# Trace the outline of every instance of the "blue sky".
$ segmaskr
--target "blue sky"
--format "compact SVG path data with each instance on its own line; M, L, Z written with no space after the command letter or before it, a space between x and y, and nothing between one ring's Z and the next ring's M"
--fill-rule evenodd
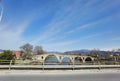
M26 43L29 43L35 46L36 45L42 45L45 50L50 51L65 51L70 50L89 49L93 49L95 48L103 50L110 50L115 49L120 47L120 0L2 0L2 3L4 7L3 15L2 20L0 23L0 48L2 49L6 49L19 50L20 46Z

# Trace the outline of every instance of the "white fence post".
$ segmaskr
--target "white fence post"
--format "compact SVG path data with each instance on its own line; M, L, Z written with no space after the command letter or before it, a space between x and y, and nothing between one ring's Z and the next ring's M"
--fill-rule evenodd
M101 66L100 62L98 62L99 64L99 70L101 70Z
M42 64L43 68L42 69L44 73L44 60Z
M10 70L11 70L12 60L10 60L9 69Z

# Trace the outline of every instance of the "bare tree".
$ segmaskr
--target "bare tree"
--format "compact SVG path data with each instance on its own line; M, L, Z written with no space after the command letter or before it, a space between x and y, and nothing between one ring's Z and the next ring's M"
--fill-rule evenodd
M28 43L20 47L22 54L23 58L26 59L30 59L32 55L33 46L30 44Z
M101 54L99 49L94 49L90 51L88 55L92 56L93 57L99 57Z
M117 51L120 52L120 48L118 48Z
M45 52L42 47L43 46L35 46L34 50L34 54L40 55L38 54L44 54Z
M111 50L113 51L107 51L107 52L105 56L106 60L113 60L114 58L114 56L115 50Z

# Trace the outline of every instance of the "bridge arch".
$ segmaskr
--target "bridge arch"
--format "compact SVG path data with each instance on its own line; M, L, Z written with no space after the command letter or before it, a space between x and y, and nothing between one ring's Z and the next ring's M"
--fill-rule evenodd
M77 56L76 58L75 56L75 62L83 62L83 58L81 56Z
M64 64L68 64L73 63L73 58L69 56L63 56L61 59L61 63Z
M93 61L92 57L86 57L85 60L85 62L92 62Z
M61 61L59 60L59 56L58 56L54 54L48 54L50 55L46 55L44 58L44 62L49 58L50 60L52 56L53 59L54 57L57 62Z

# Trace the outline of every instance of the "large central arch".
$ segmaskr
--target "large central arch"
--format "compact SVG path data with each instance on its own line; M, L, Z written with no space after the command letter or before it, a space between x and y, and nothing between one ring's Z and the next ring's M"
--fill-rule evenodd
M44 59L44 63L51 63L52 64L60 62L59 61L59 57L58 56L54 54L49 54L51 55L47 55Z

